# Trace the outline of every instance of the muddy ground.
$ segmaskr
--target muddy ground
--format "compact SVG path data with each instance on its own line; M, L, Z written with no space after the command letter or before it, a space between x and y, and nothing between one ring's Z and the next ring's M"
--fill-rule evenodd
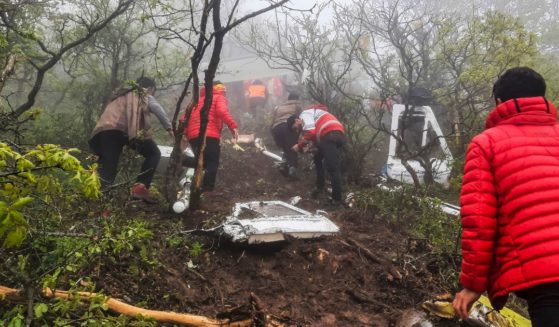
M271 160L247 146L245 152L234 151L230 146L223 146L217 189L220 194L205 198L202 210L178 215L161 212L149 213L158 238L158 260L162 264L135 277L128 274L125 267L111 267L100 273L97 286L111 296L155 309L170 310L216 317L235 308L248 304L249 295L253 293L260 299L266 312L281 318L291 326L394 326L403 309L418 308L422 301L432 299L434 295L452 291L444 288L437 267L428 252L415 244L405 232L389 226L381 219L373 214L349 208L329 208L325 197L312 200L310 193L314 179L310 171L304 172L301 181L288 181L272 165ZM341 230L340 235L311 241L293 240L268 248L250 248L231 244L222 239L202 236L187 236L188 242L178 246L169 245L169 238L178 236L177 231L213 226L230 212L235 202L261 200L287 200L294 196L300 196L304 199L297 205L307 210L324 209ZM200 254L192 255L192 242L198 242L204 246ZM450 324L433 319L436 325Z

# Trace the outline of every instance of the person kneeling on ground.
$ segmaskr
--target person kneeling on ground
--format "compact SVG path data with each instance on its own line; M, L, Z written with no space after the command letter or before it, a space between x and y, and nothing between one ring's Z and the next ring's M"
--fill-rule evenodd
M225 97L226 89L224 85L216 80L213 87L212 103L208 115L208 120L206 132L206 145L204 153L204 176L202 188L202 192L210 192L214 190L220 157L220 141L222 128L224 123L228 126L236 142L238 138L237 124L228 109L227 98ZM198 153L202 140L200 136L200 117L206 94L204 86L200 90L200 96L197 107L192 110L186 129L185 134L196 156L196 163Z
M488 114L484 131L472 139L467 151L460 199L461 205L462 239L462 259L460 282L464 289L457 294L453 302L456 313L463 319L467 318L472 305L486 290L494 308L500 310L505 305L510 291L527 300L529 313L533 327L546 327L559 326L559 241L559 127L556 108L545 97L546 83L541 75L526 66L507 70L494 84L492 92L497 106Z
M299 99L299 94L295 92L291 92L288 96L288 101L277 107L273 110L272 127L272 135L276 144L283 152L284 161L286 161L285 172L290 178L297 178L297 170L298 162L297 153L292 149L298 140L298 133L288 127L287 120L289 117L294 115L298 116L302 110Z
M161 154L150 133L150 113L155 114L170 136L174 138L171 124L164 110L153 96L156 91L156 84L154 80L148 77L141 77L136 82L138 88L121 89L115 93L104 110L93 131L89 143L90 147L98 157L98 171L101 181L102 191L106 189L113 184L116 177L119 158L125 145L136 151L145 158L141 168L141 172L131 190L132 198L144 200L149 203L157 203L156 198L150 193L149 189L156 168L159 162Z
M343 126L336 117L327 111L325 105L319 104L310 107L302 111L299 116L292 116L288 118L287 123L290 128L299 131L303 131L303 137L297 144L292 147L293 151L300 152L310 143L314 143L318 149L315 155L314 160L316 171L316 185L317 191L323 191L325 184L323 161L331 178L332 188L332 202L335 204L342 204L342 182L341 165L343 149L346 142L345 131Z

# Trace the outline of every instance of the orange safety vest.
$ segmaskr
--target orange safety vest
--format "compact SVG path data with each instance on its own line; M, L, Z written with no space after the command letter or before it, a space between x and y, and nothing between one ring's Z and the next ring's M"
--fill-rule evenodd
M260 85L256 84L257 85L250 85L248 88L248 97L251 98L259 97L264 98L266 97L266 88L264 85Z

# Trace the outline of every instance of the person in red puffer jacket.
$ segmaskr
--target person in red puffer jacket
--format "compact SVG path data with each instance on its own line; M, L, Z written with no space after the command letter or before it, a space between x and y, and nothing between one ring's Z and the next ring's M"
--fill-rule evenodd
M226 90L224 85L216 80L213 87L212 103L209 111L207 128L206 133L206 146L204 156L204 168L205 170L202 188L203 192L211 192L214 188L219 165L220 151L220 141L222 128L224 123L227 125L234 137L235 141L238 139L238 126L234 119L229 112L227 102L225 95ZM200 137L200 115L205 99L205 87L200 88L200 96L197 107L192 110L185 132L187 138L195 154L197 154L202 140Z
M485 131L473 138L467 151L460 199L462 223L462 260L460 283L465 288L456 295L453 304L457 314L464 319L468 317L468 309L486 290L495 309L501 310L511 292L527 300L529 312L533 326L559 326L556 314L559 310L559 127L556 108L545 98L546 84L541 75L526 66L507 70L494 84L493 91L496 105L487 118Z

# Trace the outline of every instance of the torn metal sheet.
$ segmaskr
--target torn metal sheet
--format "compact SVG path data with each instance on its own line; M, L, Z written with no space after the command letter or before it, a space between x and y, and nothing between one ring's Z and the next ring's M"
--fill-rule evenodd
M286 235L296 238L308 239L328 235L334 235L339 232L339 227L326 217L318 213L314 214L281 201L253 201L255 202L237 203L233 210L233 214L227 218L225 222L221 227L222 231L231 238L233 242L245 242L249 244L276 242L285 240Z
M302 199L302 197L300 196L295 196L289 199L289 204L293 205L297 205Z
M460 206L452 204L446 202L442 202L440 205L443 212L449 215L455 216L458 217L460 216Z
M435 198L428 198L426 199L434 205L440 206L440 209L445 213L452 216L460 217L460 206L451 203L443 202L439 199ZM401 189L401 186L387 186L387 180L384 176L380 176L380 182L375 186L384 191L393 192Z
M186 168L178 183L180 187L179 191L177 194L177 198L172 207L175 213L180 213L184 212L189 205L190 190L190 186L194 173L194 168ZM172 146L164 146L158 145L161 154L161 158L156 171L160 173L164 173L166 171L171 155L173 148ZM194 161L194 154L190 148L186 148L182 153L183 159L183 165L186 158L191 161Z
M156 169L157 172L161 174L165 173L166 170L170 159L173 148L173 146L169 146L157 145L158 149L160 150L161 156L160 160ZM183 153L183 156L194 158L194 154L190 148L186 148Z
M432 327L434 326L427 316L425 312L414 309L407 309L402 312L400 316L396 322L395 327Z
M266 156L272 159L277 162L283 163L284 161L284 159L280 156L272 152L267 150L263 143L262 139L258 138L257 137L254 141L255 147L259 150Z

